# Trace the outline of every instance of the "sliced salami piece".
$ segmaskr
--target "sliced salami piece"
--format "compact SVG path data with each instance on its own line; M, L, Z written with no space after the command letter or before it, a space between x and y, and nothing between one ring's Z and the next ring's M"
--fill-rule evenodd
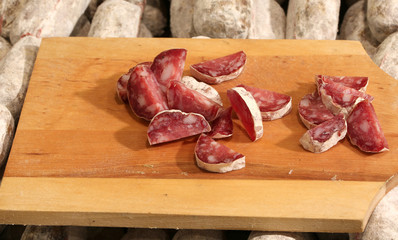
M162 52L156 56L150 69L154 72L156 78L160 85L163 92L166 93L170 82L173 81L180 81L181 79L185 63L187 53L187 49L171 49Z
M222 106L215 102L198 92L187 87L179 81L172 81L167 92L167 97L168 105L170 109L176 109L180 110L184 112L191 112L198 113L204 116L208 122L212 121L218 117L223 109Z
M220 83L224 81L231 80L237 78L242 72L246 62L246 54L242 51L236 53L215 59L202 62L197 64L191 65L190 70L192 76L201 81L205 82L209 84L216 84Z
M377 153L389 150L388 144L381 127L375 112L373 105L368 101L362 101L364 102L358 103L350 115L347 119L348 129L348 135L350 140L353 145L358 146L359 149L365 152Z
M237 114L245 129L249 136L252 141L255 141L262 137L263 133L263 129L261 113L259 108L255 100L251 94L242 87L236 87L231 89L227 90L227 95L233 109Z
M333 113L324 105L319 95L316 90L314 93L305 95L301 100L299 104L298 110L300 118L305 126L309 129L310 129L334 117Z
M219 117L213 121L212 125L212 129L207 135L215 139L226 138L232 136L233 130L232 111L232 107L226 108L228 109L223 110Z
M259 107L263 120L273 120L281 118L290 112L292 108L292 99L290 96L283 94L267 90L241 84L236 87L242 87L246 89L255 98L256 102Z
M131 68L130 68L128 72L120 77L117 82L117 87L116 89L118 97L125 103L128 104L127 89L127 85L132 72L134 68L135 67ZM136 64L139 65L151 66L152 62L143 62L143 63Z
M326 84L332 82L338 83L343 85L347 87L349 87L362 92L366 92L366 89L369 81L368 77L352 76L333 76L321 75L317 75L316 78L316 84L318 89L322 84Z
M139 117L147 120L151 120L156 114L164 110L168 110L167 102L165 97L161 91L158 82L157 82L153 73L149 67L145 65L138 65L131 71L131 75L127 85L127 89L128 101L131 108L135 114Z
M210 137L202 134L199 138L196 144L195 151L195 156L198 167L206 170L212 172L223 173L244 168L245 166L245 156L217 142Z
M216 89L207 84L206 83L197 81L196 79L190 76L184 76L181 80L182 83L189 88L198 92L202 94L222 106L223 104L220 96Z
M342 113L347 117L354 107L360 102L366 100L372 101L373 97L367 94L354 89L335 82L331 82L327 84L322 84L319 89L319 93L323 102L329 110L330 110L336 115Z
M308 130L302 137L300 140L300 142L304 149L316 153L320 153L326 151L337 144L341 140L344 138L347 132L347 124L343 114L336 115L332 119L328 120L313 128Z
M149 144L152 145L168 142L195 135L205 132L209 132L211 129L210 125L205 119L202 115L194 113L185 113L179 110L167 110L160 112L155 116L154 116L148 127L148 131L147 132Z

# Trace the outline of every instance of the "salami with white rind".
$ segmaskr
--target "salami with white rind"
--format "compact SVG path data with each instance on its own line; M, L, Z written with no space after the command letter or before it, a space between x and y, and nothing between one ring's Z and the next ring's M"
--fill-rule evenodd
M164 110L166 111L159 112L151 121L148 127L148 132L147 130L149 144L152 145L168 142L195 135L205 132L209 132L211 129L210 125L205 119L202 115L194 113L185 113L179 110Z
M321 75L317 75L315 78L316 83L318 91L322 84L326 84L332 82L341 84L345 86L365 93L369 81L368 77L356 76L333 76Z
M206 170L211 172L224 173L244 168L245 166L245 156L217 142L210 137L202 134L199 138L196 144L195 151L195 156L198 167Z
M237 114L245 129L249 136L252 141L255 141L262 137L263 133L263 129L262 118L260 110L255 100L251 94L242 87L236 87L231 89L227 90L227 95L233 109Z
M281 118L290 112L292 108L292 98L287 95L263 89L258 88L245 85L241 84L243 85L238 85L238 87L244 87L247 91L251 93L260 109L263 120L273 120Z
M385 137L374 109L373 105L368 101L364 101L356 105L356 106L350 115L347 119L348 129L348 135L350 140L352 144L356 146L361 150L365 152L377 153L389 150L387 141Z
M326 121L319 125L309 130L304 134L300 140L300 142L304 149L316 153L320 153L326 151L337 144L341 140L344 138L347 132L347 124L343 114L339 114L331 119Z
M370 30L372 34L379 42L383 42L389 35L397 31L398 31L398 0L382 0L384 1L376 0L367 0L367 21L369 25Z
M321 98L317 92L313 92L315 93L305 95L301 100L299 104L298 110L300 118L305 126L309 129L310 129L334 117L333 113L324 105L321 99Z
M206 83L197 81L195 78L188 76L184 76L181 80L182 83L189 88L198 92L202 94L222 106L223 104L220 96L216 89L207 84Z
M242 51L236 53L215 59L206 61L200 63L194 64L190 66L190 72L192 76L201 81L205 82L209 84L216 84L237 78L243 70L246 62L246 54Z
M219 117L212 122L212 131L206 134L214 139L226 138L232 136L233 130L232 111L232 107L226 108L228 109L223 110Z

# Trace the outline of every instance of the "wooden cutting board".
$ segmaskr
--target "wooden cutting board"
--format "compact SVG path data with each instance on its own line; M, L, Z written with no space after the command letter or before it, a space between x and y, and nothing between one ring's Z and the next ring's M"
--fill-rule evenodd
M8 224L33 224L181 228L299 231L359 232L363 230L372 211L379 200L398 183L398 177L393 177L398 171L398 95L398 82L378 68L367 55L359 42L347 41L187 39L107 39L85 38L51 38L43 40L38 54L15 137L0 190L0 222ZM244 50L247 55L247 64L240 78L214 86L220 93L225 107L230 105L226 96L227 89L242 83L287 94L293 97L293 108L290 114L279 120L264 122L264 136L254 143L250 141L238 119L234 118L234 134L231 138L218 141L246 155L246 167L241 170L223 174L204 172L196 166L193 153L197 136L156 146L149 146L146 137L147 122L136 117L129 108L118 100L115 90L117 79L139 62L150 61L160 52L172 48L186 48L188 52L184 75L188 75L191 64ZM363 153L346 139L325 153L316 154L305 151L298 142L306 130L298 117L297 106L301 97L315 90L314 79L315 74L368 76L370 80L367 92L376 98L373 103L390 147L390 151L378 154Z

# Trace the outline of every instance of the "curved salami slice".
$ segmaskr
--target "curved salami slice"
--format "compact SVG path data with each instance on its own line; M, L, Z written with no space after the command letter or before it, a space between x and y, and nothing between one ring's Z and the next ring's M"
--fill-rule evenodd
M191 65L190 70L192 76L201 81L205 82L209 84L216 84L220 83L224 81L231 80L236 78L240 75L243 70L244 66L246 62L246 54L242 51L236 53L222 57L212 60L202 62L197 64Z
M360 102L366 100L372 101L373 97L365 93L359 91L352 88L347 87L341 84L331 82L327 84L322 84L319 89L319 93L321 97L322 101L329 110L331 110L336 116L338 113L342 113L347 117L354 107Z
M196 144L195 151L195 156L198 167L206 170L212 172L223 173L244 168L245 166L245 156L215 141L210 137L202 134L199 138Z
M203 132L208 132L212 129L209 124L202 115L194 113L185 113L179 110L167 110L160 112L155 116L154 116L148 127L148 131L147 132L149 144L152 145L172 141L191 136L199 134Z
M305 95L301 100L299 104L298 110L300 118L305 126L309 129L310 129L334 117L333 113L324 105L319 94L315 91L314 93Z
M225 138L228 137L232 136L233 130L232 111L232 107L226 108L228 109L223 110L219 117L213 121L212 125L212 129L207 135L215 139Z
M153 73L148 66L144 65L139 65L132 69L130 78L127 85L127 89L128 101L131 108L136 115L147 120L151 120L156 114L164 110L168 109L167 102L163 94L160 89L158 82L157 82Z
M154 73L157 80L158 81L163 92L166 93L168 86L171 81L180 81L181 79L185 63L187 53L187 49L171 49L162 52L156 56L151 67L151 69Z
M204 116L206 120L210 122L217 118L223 109L222 106L213 101L200 93L189 88L179 81L172 81L167 92L167 97L168 105L170 109L176 109L180 110L184 112L191 112L198 113Z
M325 151L329 149L338 143L338 141L342 140L345 136L347 132L347 124L343 114L338 114L340 115L335 116L331 119L326 121L315 127L307 131L302 137L300 141L304 149L316 153L320 153Z
M198 92L212 100L222 106L223 104L220 96L216 89L207 84L206 83L197 81L195 78L188 76L184 76L181 80L182 83L189 88Z
M128 81L134 68L135 67L131 68L130 68L128 72L120 77L117 82L117 87L116 89L118 97L125 103L128 104L127 89L127 87ZM143 63L136 64L139 65L151 66L152 62L143 62Z
M227 95L234 111L236 112L245 129L249 136L252 141L255 141L262 137L263 133L263 129L261 113L259 108L255 100L251 94L242 87L236 87L231 89L227 90Z
M261 89L241 84L236 87L242 87L246 89L255 98L256 102L259 107L263 120L273 120L281 118L290 112L292 108L292 99L290 96L283 94L271 91L265 89Z
M388 144L381 127L376 115L373 105L368 101L363 101L356 106L350 115L347 119L348 129L348 135L350 140L353 145L358 146L359 149L365 152L377 153L389 150Z
M366 92L366 88L368 84L368 77L352 76L333 76L321 75L317 75L316 78L316 84L318 89L322 84L326 84L332 82L338 83L343 85L347 87L349 87L362 92Z

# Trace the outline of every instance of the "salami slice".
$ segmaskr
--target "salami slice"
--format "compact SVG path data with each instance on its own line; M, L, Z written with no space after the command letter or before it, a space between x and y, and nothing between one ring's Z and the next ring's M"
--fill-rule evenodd
M125 103L128 104L127 89L127 85L132 72L134 68L135 67L131 68L130 68L128 72L120 77L117 82L117 87L116 89L118 97ZM136 64L139 65L151 66L152 62L143 62L143 63Z
M314 93L305 95L301 100L299 104L298 110L300 118L305 126L309 129L310 129L334 117L333 113L324 105L319 94L315 91Z
M355 106L357 104L362 101L367 100L372 101L373 97L367 94L354 89L335 82L331 82L326 84L322 84L319 89L319 93L323 102L327 108L333 112L336 116L338 113L342 113L346 116L350 115L349 114Z
M179 110L166 110L161 112L160 112L155 116L153 118L149 125L147 133L148 137L149 144L152 145L168 142L195 135L199 134L203 132L209 132L211 129L210 125L205 119L202 115L194 113L185 113Z
M198 167L206 170L212 172L223 173L244 168L245 166L245 156L217 142L210 137L202 134L199 138L196 144L195 151L195 156Z
M205 82L209 84L216 84L220 83L224 81L231 80L236 78L240 75L243 70L244 66L246 62L246 54L242 51L236 53L215 59L202 62L197 64L191 65L190 70L192 76L201 81Z
M180 81L181 79L185 63L187 53L187 49L171 49L162 52L156 56L150 69L154 72L156 78L160 85L163 92L166 93L168 86L171 81Z
M131 71L131 75L127 85L127 89L128 101L131 108L135 114L139 117L147 120L151 120L156 114L164 110L168 109L167 102L165 97L161 91L158 82L157 82L153 73L149 67L145 65L138 65Z
M204 116L206 120L210 122L217 118L223 109L222 106L213 101L200 93L189 88L179 81L172 81L167 92L167 97L168 105L170 109L176 109L180 110L184 112L191 112L198 113Z
M256 102L259 107L263 120L273 120L281 118L290 112L292 108L292 99L290 96L283 94L267 90L241 84L237 87L242 87L246 89L254 98Z
M362 92L366 92L366 88L368 84L368 77L354 76L333 76L321 75L317 75L316 78L316 84L318 88L323 84L326 84L332 82L338 83L343 85L347 87L349 87Z
M189 88L198 92L212 100L222 106L223 104L220 96L216 89L207 84L206 83L197 81L196 79L190 76L184 76L181 80L182 83Z
M231 89L227 90L227 95L234 111L236 112L245 129L249 136L252 141L255 141L262 137L263 133L263 129L261 113L259 108L255 100L251 94L242 87L236 87Z
M332 119L328 120L313 128L308 130L302 137L300 141L304 149L316 153L320 153L326 151L337 144L341 140L344 138L347 132L347 124L343 114L336 115Z
M228 109L223 110L219 117L213 121L212 125L212 129L207 135L215 139L226 138L232 136L233 130L232 111L232 107L226 108Z
M350 115L347 119L348 129L348 135L350 140L352 144L356 146L361 150L365 152L376 153L390 150L389 149L388 144L381 127L373 106L368 100L358 103Z

